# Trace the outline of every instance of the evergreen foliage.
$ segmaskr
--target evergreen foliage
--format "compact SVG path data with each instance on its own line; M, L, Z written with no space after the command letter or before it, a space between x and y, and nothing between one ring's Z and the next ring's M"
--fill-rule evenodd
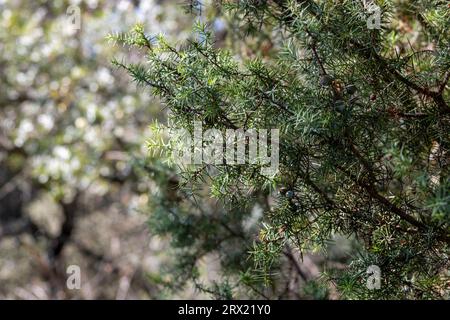
M224 45L218 46L212 25L199 23L195 25L193 38L177 45L168 43L162 35L150 36L139 26L127 34L111 36L113 40L142 49L146 55L146 63L137 64L115 61L118 66L126 69L137 83L152 90L170 110L170 125L191 130L194 121L202 121L205 129L256 128L280 128L280 172L271 178L261 176L257 165L225 166L199 166L183 169L179 181L170 169L160 164L146 165L150 173L166 186L155 198L150 221L153 232L162 235L170 235L176 252L176 269L170 271L171 279L162 281L175 288L193 279L198 288L222 299L251 294L257 297L283 297L281 279L290 278L285 262L297 258L291 252L326 251L335 234L356 238L362 246L345 272L328 269L321 279L335 284L342 298L449 298L450 191L449 168L449 98L450 58L448 29L450 13L446 1L375 1L381 9L381 29L367 29L367 19L371 17L362 1L300 0L243 0L217 2L211 11L222 12L230 28ZM207 288L198 282L198 260L211 252L220 257L223 281ZM382 287L378 290L368 290L366 269L372 265L380 266ZM305 290L314 292L311 297L327 297L328 287L323 282L310 284ZM245 223L256 216L259 220L250 227ZM264 213L258 218L254 210L260 210Z

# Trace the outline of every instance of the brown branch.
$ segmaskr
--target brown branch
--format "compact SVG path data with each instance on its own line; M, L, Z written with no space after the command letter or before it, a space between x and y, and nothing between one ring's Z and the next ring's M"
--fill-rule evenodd
M447 70L446 75L443 81L440 86L438 91L439 93L443 93L443 91L444 91L447 84L450 79L450 71L448 71Z
M283 251L283 255L287 257L288 259L292 264L299 275L302 279L302 280L306 282L308 281L308 277L307 276L303 271L298 263L298 262L294 256L289 248L287 248L286 251Z
M357 185L364 190L374 199L380 204L388 210L396 215L403 220L423 231L429 230L429 226L421 222L394 204L377 192L377 191L373 185L364 183L354 175L338 165L336 166L339 170ZM450 244L450 236L441 230L441 232L438 239L442 241Z
M75 227L75 216L79 205L78 201L81 193L77 193L74 198L70 203L61 203L65 220L64 220L60 234L57 238L53 239L49 247L48 252L49 258L52 260L57 259L60 255L65 245L69 242Z

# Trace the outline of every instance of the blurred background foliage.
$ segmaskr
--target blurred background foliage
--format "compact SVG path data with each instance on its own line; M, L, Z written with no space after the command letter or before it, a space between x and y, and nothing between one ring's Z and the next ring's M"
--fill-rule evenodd
M0 297L28 299L65 298L142 298L155 296L155 290L146 274L157 271L163 244L155 240L151 240L140 210L147 207L149 189L156 187L148 176L138 173L139 167L138 160L146 157L146 131L153 118L163 119L164 115L158 102L139 89L111 65L110 60L121 50L112 48L105 38L108 33L126 30L139 21L144 22L148 30L162 31L174 39L184 36L183 29L191 24L192 17L184 14L179 5L170 1L103 1L99 0L79 1L51 1L1 0L0 5ZM72 264L80 265L82 272L83 289L71 291L66 290L66 267ZM72 5L80 6L81 30L73 29L66 11ZM127 57L134 54L127 49Z

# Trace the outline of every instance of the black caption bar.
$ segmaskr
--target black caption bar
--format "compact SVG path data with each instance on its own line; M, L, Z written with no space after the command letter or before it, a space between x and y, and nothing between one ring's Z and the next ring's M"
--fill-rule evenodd
M0 301L0 310L6 313L10 310L15 317L29 313L44 319L63 319L67 316L73 319L84 319L88 316L101 315L103 320L109 314L116 319L164 319L235 319L239 318L254 319L302 319L311 315L315 317L326 316L360 319L378 317L382 320L387 316L392 316L394 312L398 312L403 318L413 316L428 315L432 312L448 312L450 305L450 301L254 301L247 300L227 301L185 300L159 301L154 300L150 301Z

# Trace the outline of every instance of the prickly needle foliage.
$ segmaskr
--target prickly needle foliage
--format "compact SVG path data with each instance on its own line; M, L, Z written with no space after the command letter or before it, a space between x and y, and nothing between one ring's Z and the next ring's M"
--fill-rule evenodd
M286 1L249 0L222 3L241 33L242 44L257 32L270 35L274 53L269 59L238 57L237 53L216 49L208 27L198 24L194 31L198 38L176 47L160 37L153 41L141 31L136 44L146 50L148 63L141 65L117 64L127 69L138 83L151 87L154 94L160 96L171 111L171 118L176 125L190 129L194 120L203 121L205 128L280 128L280 171L275 177L268 179L259 175L257 166L217 166L212 181L213 193L228 200L234 208L267 199L271 188L285 188L293 193L281 192L274 207L265 205L264 226L251 251L257 270L269 275L288 245L304 251L323 247L333 234L354 235L364 244L366 252L356 257L344 274L329 273L329 279L335 282L344 298L449 298L448 247L450 243L449 170L449 100L448 87L450 60L448 25L449 13L446 1L376 1L381 9L381 29L367 29L368 12L361 1ZM367 290L365 279L366 267L376 264L382 271L381 290ZM208 165L190 174L189 178L200 178L210 174Z

